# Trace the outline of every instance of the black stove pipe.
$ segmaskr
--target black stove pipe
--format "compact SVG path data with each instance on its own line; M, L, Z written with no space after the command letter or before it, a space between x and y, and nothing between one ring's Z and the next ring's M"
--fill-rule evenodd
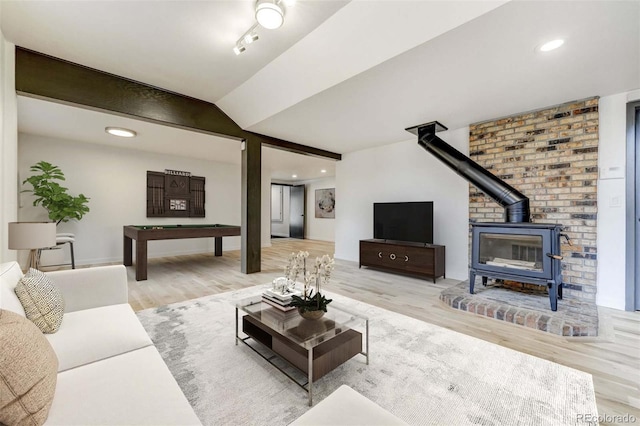
M437 131L448 130L445 126L436 121L408 128L406 130L418 136L418 144L428 151L449 167L500 205L505 208L505 221L513 223L530 222L530 212L529 199L521 193L445 142L436 135Z

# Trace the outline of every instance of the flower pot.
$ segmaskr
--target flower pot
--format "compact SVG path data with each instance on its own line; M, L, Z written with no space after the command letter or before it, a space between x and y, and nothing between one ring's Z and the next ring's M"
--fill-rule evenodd
M325 312L321 310L305 311L302 310L302 308L298 308L298 313L304 318L310 320L317 320L323 317L323 316Z

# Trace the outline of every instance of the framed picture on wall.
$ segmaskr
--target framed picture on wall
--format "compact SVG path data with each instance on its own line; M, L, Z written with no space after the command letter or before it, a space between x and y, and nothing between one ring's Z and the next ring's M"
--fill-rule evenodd
M335 188L330 188L328 189L317 189L315 192L315 218L335 218Z

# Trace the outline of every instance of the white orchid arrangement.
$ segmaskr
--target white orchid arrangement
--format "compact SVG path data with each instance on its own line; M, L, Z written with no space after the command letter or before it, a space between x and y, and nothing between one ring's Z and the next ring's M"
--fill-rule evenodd
M292 252L289 256L287 265L285 266L284 273L286 278L294 283L297 281L298 275L302 272L303 280L307 274L306 269L306 260L310 254L305 251L300 251L296 253Z
M304 311L322 310L326 312L326 306L333 300L325 298L320 292L321 286L327 284L330 278L335 265L334 259L330 256L326 254L321 257L317 257L312 271L306 271L306 259L309 255L308 252L302 252L294 253L290 256L289 269L285 268L285 275L288 271L292 273L296 266L301 264L303 269L302 275L304 282L302 297L293 296L290 306L294 306ZM300 263L291 260L293 259L301 259ZM297 278L299 270L294 273ZM315 284L315 295L312 285Z

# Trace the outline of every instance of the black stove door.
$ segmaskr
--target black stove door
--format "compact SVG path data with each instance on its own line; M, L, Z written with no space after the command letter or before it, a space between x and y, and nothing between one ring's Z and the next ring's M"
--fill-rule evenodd
M503 274L518 275L545 280L553 280L552 259L547 255L552 253L552 229L501 227L484 227L473 227L472 238L472 268L481 271L491 271Z

